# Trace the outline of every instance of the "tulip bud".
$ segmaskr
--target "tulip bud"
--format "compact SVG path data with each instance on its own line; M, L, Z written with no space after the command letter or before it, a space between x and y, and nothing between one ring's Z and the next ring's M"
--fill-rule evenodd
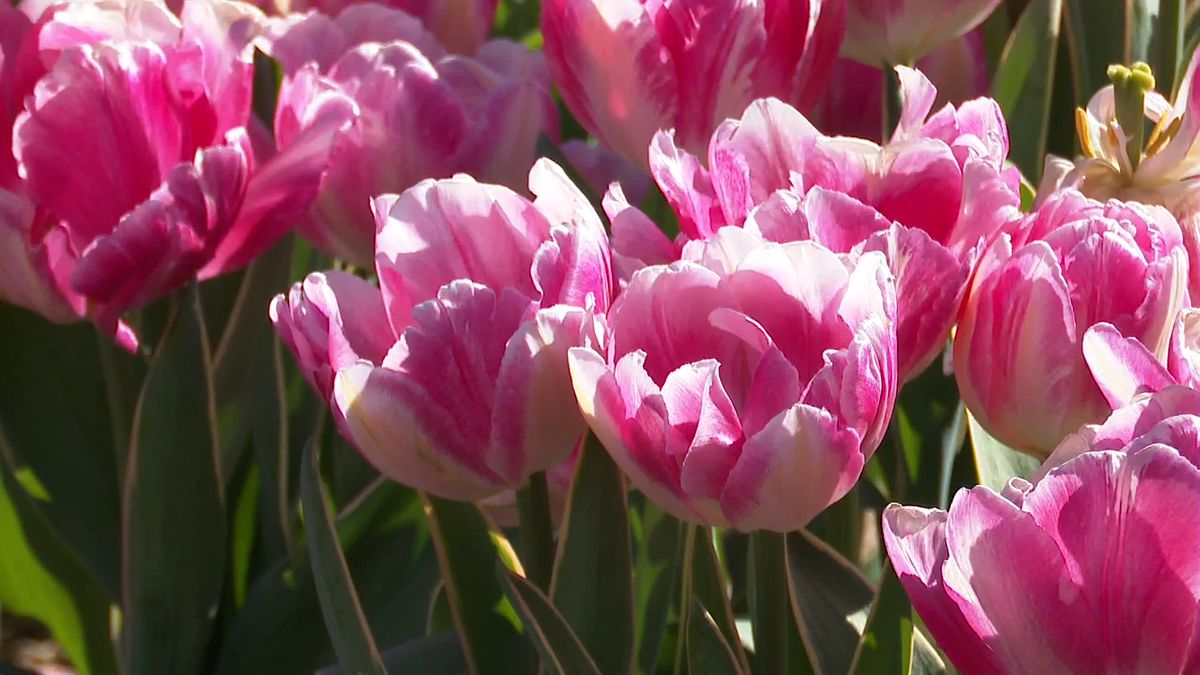
M975 28L1000 4L1000 0L890 0L884 3L877 0L847 0L846 36L841 50L844 55L866 64L884 68L896 65L911 65L935 49Z

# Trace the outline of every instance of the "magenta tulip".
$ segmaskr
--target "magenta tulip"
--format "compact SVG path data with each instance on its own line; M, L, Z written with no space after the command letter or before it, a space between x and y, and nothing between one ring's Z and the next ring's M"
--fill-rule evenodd
M740 225L776 242L812 239L839 253L885 252L897 281L899 372L904 382L920 373L944 347L980 245L1019 216L1014 172L1004 167L1008 147L1005 123L994 100L978 99L928 115L938 92L920 72L902 67L899 71L905 86L905 105L900 125L890 142L883 146L861 139L824 136L797 110L773 98L753 102L739 120L726 120L715 132L707 152L707 169L697 158L676 147L670 133L658 133L650 150L651 172L677 214L684 240L707 239L725 225ZM636 261L661 262L673 248L646 217L614 194L607 200L619 270L637 269Z
M607 310L613 291L607 240L596 213L555 164L541 159L530 173L529 188L538 197L532 202L504 187L479 183L468 177L423 181L399 196L380 196L373 204L379 224L376 264L379 287L343 272L316 273L271 304L271 319L315 389L328 400L341 431L384 475L410 486L452 499L479 499L521 486L531 473L558 465L576 448L585 427L575 403L568 372L567 349L596 340L593 315Z
M577 347L570 351L571 374L583 416L636 488L669 513L692 522L781 531L800 528L850 489L878 444L890 418L897 387L895 356L895 291L883 256L872 251L851 262L814 242L770 243L738 228L724 228L710 241L688 243L682 262L647 267L636 272L607 315L607 343L601 351Z
M1107 422L1068 438L1031 484L1014 478L1001 495L983 486L958 492L948 512L893 504L883 512L884 538L891 561L913 604L946 654L962 673L1062 673L1066 674L1123 673L1189 674L1200 671L1200 503L1200 393L1177 386L1114 412Z
M1054 195L1015 228L1015 232L996 239L977 269L959 323L954 348L954 367L964 403L984 428L1008 446L1044 458L1064 437L1084 424L1103 420L1111 408L1090 373L1084 358L1084 333L1096 323L1111 322L1122 334L1144 343L1161 363L1165 361L1174 324L1186 291L1187 262L1177 222L1164 208L1112 201L1102 204L1069 190Z
M844 2L827 0L792 0L708 3L691 0L671 0L649 3L638 0L547 0L542 7L542 31L551 72L570 111L594 136L629 161L645 167L647 146L657 130L673 128L682 147L699 151L722 119L739 114L756 97L775 96L808 110L824 90L828 72L840 44L844 19Z
M475 57L451 56L414 18L398 10L365 4L350 6L334 19L318 13L283 19L270 49L286 71L274 124L281 157L294 157L296 162L314 162L313 152L325 159L318 197L299 225L301 234L326 253L362 266L371 266L376 223L369 209L372 195L403 191L425 177L445 178L462 171L484 180L522 190L534 158L538 134L557 136L557 113L549 93L549 78L540 56L511 41L492 41L482 46ZM311 126L323 124L323 110L339 99L354 109L352 122L334 136L320 136L326 146L311 146Z
M846 36L842 49L843 54L863 63L880 67L912 64L937 48L968 32L983 22L1002 1L994 0L847 0Z

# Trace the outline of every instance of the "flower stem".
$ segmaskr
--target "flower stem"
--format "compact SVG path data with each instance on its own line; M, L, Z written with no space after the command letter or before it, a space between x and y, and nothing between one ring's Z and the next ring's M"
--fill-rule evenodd
M755 672L767 675L781 675L788 672L788 622L789 602L784 554L785 540L783 534L769 531L756 531L751 534L752 564L753 583L751 609L756 665Z
M547 480L545 472L537 472L531 476L528 484L517 492L517 504L520 521L520 548L521 560L527 574L527 578L544 591L548 589L551 578L555 553L554 532L550 509Z

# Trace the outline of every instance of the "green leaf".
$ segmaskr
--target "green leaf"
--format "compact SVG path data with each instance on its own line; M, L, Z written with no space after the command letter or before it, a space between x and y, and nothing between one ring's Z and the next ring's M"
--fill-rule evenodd
M553 601L595 660L602 673L630 673L633 669L634 643L633 587L629 518L624 479L600 443L589 433L577 464L563 519L550 594Z
M849 672L855 675L890 675L897 673L904 675L929 675L946 672L946 667L941 658L916 627L912 609L904 590L891 566L886 564L878 591L874 598L864 631Z
M688 546L690 550L689 587L683 590L683 598L697 598L709 613L740 670L749 671L749 663L740 642L728 592L729 583L725 571L718 558L714 545L715 530L707 527L693 527L694 534L689 534Z
M521 616L531 640L538 651L544 667L561 675L583 675L600 673L594 661L563 617L538 588L523 577L502 567L499 571L506 595Z
M6 438L15 467L37 480L44 491L36 496L41 510L113 600L120 596L120 499L116 441L128 443L128 409L123 392L108 390L101 350L111 350L90 324L54 325L29 312L0 302L0 325L4 326L3 347L0 351L0 372L5 373L0 391L0 432ZM110 355L114 371L136 368L135 358L123 353Z
M1005 115L1012 136L1010 158L1035 184L1041 176L1045 152L1063 0L1032 0L1018 20L1006 46L992 84L992 93Z
M1064 26L1069 46L1074 82L1076 104L1083 107L1097 90L1109 84L1106 73L1107 67L1112 64L1128 62L1128 57L1125 46L1127 0L1108 0L1100 2L1093 0L1065 0Z
M806 651L816 673L839 674L847 672L859 643L874 594L870 583L858 569L827 544L805 530L787 534L786 556L791 606Z
M741 675L746 672L740 665L727 641L711 615L698 599L693 598L689 614L686 638L687 644L687 656L689 671L694 675Z
M0 560L0 605L9 613L36 618L47 627L81 675L108 675L117 673L114 647L109 638L109 601L89 572L67 546L33 500L19 484L12 471L4 439L0 436L0 450L6 457L0 468Z
M311 444L301 465L301 493L305 516L305 526L316 587L326 625L333 643L338 662L346 672L358 674L368 673L381 674L385 672L357 595L344 557L339 544L332 517L325 502L320 483L317 453Z
M124 635L129 673L201 673L210 670L204 659L224 579L226 551L226 523L214 424L215 416L207 339L195 285L172 298L173 304L166 329L149 368L135 412L124 494Z
M630 511L635 542L634 578L634 609L637 662L639 673L653 673L659 658L659 653L665 631L682 550L681 523L648 501L642 497L640 505Z
M464 672L467 667L457 635L451 632L437 635L419 638L383 651L381 655L384 666L388 672L406 675L441 675ZM346 672L336 666L319 671L317 675L342 675Z
M1130 26L1128 62L1142 61L1150 65L1158 82L1157 89L1168 94L1173 91L1183 58L1184 29L1186 22L1187 0L1129 0L1131 6L1129 10Z
M495 570L499 560L487 521L476 505L448 500L425 494L426 511L445 586L446 595L462 644L470 672L477 675L527 672L529 652L520 632L520 621L512 605L505 596Z
M968 410L967 420L979 483L998 492L1004 488L1010 478L1015 477L1029 478L1039 467L1037 459L1029 455L1016 451L989 435Z

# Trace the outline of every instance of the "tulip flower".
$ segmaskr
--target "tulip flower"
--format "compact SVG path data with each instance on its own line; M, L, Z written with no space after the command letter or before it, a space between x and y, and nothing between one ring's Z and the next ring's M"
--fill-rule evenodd
M341 432L386 476L409 486L451 499L477 500L519 487L533 473L562 463L577 446L585 428L575 403L568 372L567 349L596 340L592 314L608 309L613 289L606 235L596 213L555 164L541 159L530 172L529 189L538 197L532 202L504 187L479 183L466 176L421 182L401 195L380 196L372 204L379 224L376 264L379 287L349 274L335 271L314 274L272 302L270 314L277 331L317 392L329 402Z
M873 251L851 261L810 240L776 245L737 228L724 228L710 241L688 243L681 262L647 267L636 272L607 315L607 343L599 350L583 347L570 349L570 368L579 405L589 425L634 486L667 512L691 522L787 532L801 527L851 489L880 440L891 415L897 388L895 354L895 290L883 255Z
M917 612L954 665L963 673L1194 673L1200 669L1200 531L1195 516L1200 513L1199 393L1178 386L1115 412L1103 425L1087 428L1064 442L1033 485L1014 478L1001 495L984 486L958 491L948 511L891 504L883 513L884 539L889 557Z
M928 115L938 91L917 70L900 68L906 94L901 124L885 147L862 139L823 136L798 110L772 98L752 103L739 120L726 120L712 136L705 168L698 159L676 147L670 133L658 133L650 150L651 172L678 216L684 239L708 239L724 225L740 225L776 242L812 239L839 253L885 252L896 278L900 375L905 382L920 373L944 347L980 244L1019 216L1014 172L1004 166L1008 145L1005 123L994 100L978 99ZM608 200L619 270L635 269L630 259L661 263L673 248L646 218L613 193Z
M126 310L141 307L196 277L209 278L247 263L285 232L303 205L306 188L318 175L301 165L259 164L247 131L253 76L253 45L262 17L250 6L222 0L187 2L178 18L159 3L137 0L125 3L77 3L50 9L38 24L35 66L20 62L17 94L29 87L24 108L12 123L13 152L20 181L8 191L18 196L4 214L22 214L16 223L26 258L42 279L54 278L72 311L86 314L130 348L136 340L119 319Z
M865 64L881 67L912 64L939 47L970 31L983 22L999 4L1001 0L891 0L887 2L876 0L846 0L846 34L842 49L842 54Z
M473 54L487 41L492 29L498 0L384 0L378 4L400 10L420 20L421 24L443 45L452 52L467 55ZM277 13L317 11L329 16L336 16L351 6L369 4L360 0L271 0Z
M980 423L992 435L1015 449L1043 458L1067 435L1082 425L1102 421L1111 408L1093 379L1084 358L1084 333L1095 324L1110 322L1124 335L1141 341L1161 364L1166 360L1172 330L1186 292L1187 261L1178 224L1164 208L1116 201L1101 204L1068 189L1050 198L1009 233L997 238L978 266L964 305L954 345L954 368L964 403Z
M830 66L836 56L843 29L844 4L836 0L782 0L775 2L707 3L685 0L648 3L637 0L547 0L542 6L541 24L550 70L568 108L595 137L634 164L646 167L646 149L656 130L673 128L682 147L698 151L721 120L739 114L752 99L774 95L807 111L824 91Z
M321 154L323 174L315 203L299 224L300 233L322 251L361 266L371 266L376 223L370 211L371 196L405 190L426 177L446 178L460 171L520 190L535 158L536 139L541 132L557 137L557 113L549 93L549 80L540 56L515 43L497 40L483 45L475 57L446 56L444 49L414 18L399 11L376 5L352 5L334 19L318 13L285 18L277 27L270 49L287 73L281 88L275 123L279 153L310 161L309 128L323 123L322 111L334 100L343 100L354 109L351 123L331 138Z

